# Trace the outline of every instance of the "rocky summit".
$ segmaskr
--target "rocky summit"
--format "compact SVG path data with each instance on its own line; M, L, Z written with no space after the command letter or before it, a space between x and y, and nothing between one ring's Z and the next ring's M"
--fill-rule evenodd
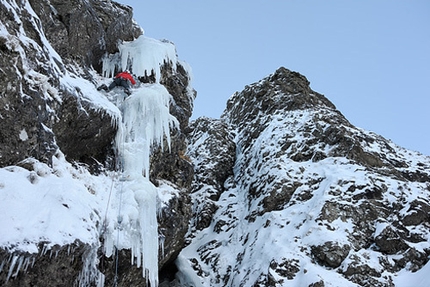
M191 195L194 205L189 244L182 252L178 261L182 264L188 263L205 286L402 286L401 275L416 273L427 264L429 252L429 193L430 189L429 158L418 153L406 150L376 134L353 127L326 97L310 89L308 80L298 73L280 67L275 73L233 95L229 100L221 119L198 118L191 126L189 154L195 166L196 173Z
M0 86L0 286L298 286L313 287L336 286L427 286L430 250L430 157L403 148L377 134L354 127L327 97L312 90L306 77L283 67L231 96L220 119L203 117L190 122L195 93L186 63L179 60L172 43L148 38L133 20L132 8L110 1L5 0L0 3L0 72L3 76ZM109 84L112 79L105 71L131 70L138 82L129 96L118 87L111 91L96 90L99 85Z

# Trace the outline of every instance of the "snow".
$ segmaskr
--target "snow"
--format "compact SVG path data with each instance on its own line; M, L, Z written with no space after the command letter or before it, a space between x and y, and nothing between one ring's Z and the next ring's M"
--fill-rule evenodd
M48 248L56 244L63 245L72 243L77 239L83 242L92 242L98 237L94 225L97 216L92 210L96 209L91 196L83 182L77 181L69 171L71 167L66 165L54 157L54 167L50 168L44 164L35 163L33 172L19 167L12 167L0 169L0 214L1 218L0 229L9 231L2 234L0 246L9 246L10 251L20 250L24 252L35 253L39 242L48 242Z
M101 110L105 112L110 115L113 121L113 125L117 125L121 118L121 113L117 106L104 95L97 90L94 84L89 81L66 72L60 79L60 83L63 89L68 91L82 101L86 101L90 102L92 107L96 110Z
M393 279L395 286L407 286L422 287L426 287L429 285L430 263L429 261L424 267L419 270L415 272L412 272L405 270L400 271Z
M29 138L27 133L25 129L24 129L20 131L19 136L19 137L21 141L25 141L29 139L27 138Z

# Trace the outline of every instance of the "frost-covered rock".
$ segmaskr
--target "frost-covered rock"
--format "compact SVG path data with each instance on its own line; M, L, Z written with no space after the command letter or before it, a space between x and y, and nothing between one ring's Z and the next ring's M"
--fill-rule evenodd
M220 196L225 189L224 184L228 177L232 176L235 157L235 144L233 140L234 136L226 123L220 120L201 117L192 123L190 127L189 140L189 149L187 153L193 160L195 172L195 180L193 183L192 191L195 200L194 205L193 219L194 224L192 226L200 230L209 226L215 213L218 208L217 202Z
M311 90L305 77L281 67L273 74L235 94L230 98L221 120L224 126L225 138L230 138L234 153L227 152L216 133L206 132L214 125L202 118L202 125L196 124L190 139L189 155L196 167L195 186L205 190L212 190L214 194L204 226L199 225L197 219L191 222L189 244L177 258L179 282L200 286L402 286L403 277L411 279L417 270L426 269L430 252L428 211L429 201L429 176L430 158L402 148L376 134L357 128L350 124L327 98ZM220 153L227 154L227 159L234 155L233 173L223 177L218 169ZM198 215L208 201L201 191L191 195L194 206L193 212ZM419 282L424 278L420 275L410 282Z

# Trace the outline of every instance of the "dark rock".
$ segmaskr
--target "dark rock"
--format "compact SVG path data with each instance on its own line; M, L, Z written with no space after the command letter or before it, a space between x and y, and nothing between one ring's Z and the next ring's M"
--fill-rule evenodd
M30 0L31 5L42 22L42 26L50 43L63 59L76 62L81 65L87 67L93 67L100 72L101 70L101 59L107 53L113 53L118 51L117 45L120 40L130 41L136 38L142 34L142 29L133 22L133 15L131 7L114 2L98 0L83 1L75 0L70 1L52 0Z
M341 246L337 243L332 241L328 241L321 245L315 246L311 246L311 250L312 254L321 265L328 267L335 268L339 267L344 260L348 255L351 248L346 244Z
M233 174L233 167L235 160L236 145L233 140L234 136L229 129L228 125L224 122L219 120L200 117L196 121L192 122L189 128L190 130L188 137L190 146L195 148L187 152L190 158L194 159L198 158L203 160L195 167L197 177L197 183L210 185L220 192L224 191L224 183L228 177ZM205 141L199 146L195 146L195 143L201 140ZM213 200L217 200L219 196L218 193Z
M62 106L57 111L58 120L53 125L53 131L56 135L56 140L58 145L68 161L85 163L92 167L97 167L97 163L107 163L109 159L114 158L113 142L116 134L117 128L113 123L115 122L108 113L96 109L87 101L83 101L75 95L70 94L64 91ZM107 167L114 168L114 161Z
M284 183L283 181L276 183L273 190L267 193L267 194L262 201L263 210L261 214L275 210L282 210L286 204L288 204L291 198L294 193L299 187L303 185L303 183L297 182L289 182L286 179ZM302 196L306 196L302 194Z
M0 60L2 79L0 83L0 167L18 164L32 170L29 157L50 164L53 156L60 150L68 161L84 166L93 173L116 168L114 145L116 130L114 115L94 105L79 86L72 90L60 85L60 78L65 74L95 82L92 67L101 72L101 58L107 53L116 53L121 40L131 41L142 34L142 29L132 20L132 8L114 2L97 0L84 1L30 0L30 5L38 17L26 10L25 1L17 2L16 11L11 11L4 3L0 3L0 18L10 35L0 38ZM181 129L172 131L172 149L153 148L150 179L156 184L163 180L170 182L178 191L178 196L172 198L159 217L160 235L164 236L164 252L160 252L160 268L173 262L183 246L191 214L191 205L188 195L193 177L193 167L185 153L187 146L183 129L187 128L195 93L189 85L189 76L184 68L179 64L174 72L170 64L162 68L161 80L173 97L170 109L172 114L178 119ZM63 255L58 261L37 255L36 262L43 261L43 265L37 264L23 276L20 272L15 286L43 286L47 285L72 286L82 268L82 258L78 260L81 264L72 264ZM118 286L145 286L142 270L130 265L130 251L124 250L120 253L121 267ZM114 258L104 258L104 266L100 265L100 270L106 271L106 283L113 284ZM29 45L22 43L21 31L36 44ZM83 257L77 248L69 258ZM65 276L59 276L55 268L65 269ZM29 182L37 182L38 177L30 173ZM40 273L44 271L52 273L58 280ZM61 58L51 53L53 47ZM21 23L16 20L13 12L17 13ZM52 47L46 46L45 35ZM76 273L67 271L70 266ZM8 276L3 271L0 276Z
M426 203L420 200L415 200L410 203L410 207L405 215L402 220L403 224L407 226L418 225L422 223L428 223L429 221L430 210L430 206Z
M85 257L91 251L91 247L80 242L76 242L72 244L61 246L55 246L45 252L44 242L39 244L39 253L35 254L11 252L5 249L0 249L0 262L4 263L2 267L3 272L0 272L0 285L6 287L39 286L47 286L45 285L64 287L68 287L79 283L79 277L83 269Z
M308 287L325 287L324 281L321 280L321 281L316 282L309 285Z
M161 68L161 76L160 83L164 85L173 98L170 105L170 113L179 121L179 129L171 130L171 144L169 148L167 142L164 142L163 146L166 147L163 151L160 147L154 147L150 158L151 164L150 171L151 169L150 179L156 184L157 179L165 179L171 182L181 188L190 189L194 173L193 166L190 159L186 154L187 145L185 132L187 129L192 110L193 101L195 97L196 93L189 85L190 77L185 69L178 63L176 69L173 68L171 63L165 63Z
M187 189L182 189L180 194L174 197L169 201L167 206L162 207L158 220L160 237L159 241L162 242L163 250L160 249L159 256L159 268L162 269L169 266L177 257L179 253L185 245L186 233L188 232L189 224L192 215L191 204ZM178 190L181 190L179 187Z
M381 273L372 268L366 264L367 263L362 262L361 257L355 256L357 255L352 255L350 259L351 259L351 263L349 263L345 271L341 272L349 278L354 277L372 276L373 277L381 277Z
M50 87L58 85L58 78L49 62L47 53L40 53L37 45L27 45L23 44L18 32L21 28L30 37L34 37L35 43L40 43L38 28L32 18L24 8L22 2L18 7L22 13L22 22L18 24L13 14L4 3L0 3L0 18L7 29L8 37L0 36L0 63L2 79L0 83L0 167L14 164L28 157L34 157L46 163L51 163L51 158L57 149L52 131L50 129L52 122L52 109L57 104L51 93ZM29 73L28 66L34 67L33 73ZM24 54L23 50L24 45L26 49Z
M114 255L108 258L103 255L105 254L100 254L100 262L98 267L101 272L106 275L105 280L104 286L116 286L120 287L133 286L140 286L144 287L149 285L147 281L144 276L145 272L140 268L135 265L130 265L131 251L129 250L121 249Z
M384 253L387 254L395 254L399 252L404 251L409 248L409 247L399 234L395 229L389 226L388 226L382 230L382 232L375 237L375 243L379 250Z
M159 250L159 265L163 274L163 286L176 286L174 261L184 246L191 243L198 232L212 226L211 236L225 236L222 241L212 237L196 248L196 257L188 260L198 276L211 279L216 286L226 285L233 276L243 276L242 285L267 286L285 285L299 274L303 261L310 260L328 268L361 286L394 286L389 273L407 269L417 271L427 264L430 253L426 243L430 209L427 198L430 177L428 160L422 157L417 164L402 150L380 136L358 129L351 125L327 98L311 89L308 80L298 73L281 67L273 74L231 96L221 120L201 118L189 124L196 92L189 86L190 78L182 64L163 63L160 81L172 96L170 111L179 121L179 129L171 131L172 144L170 148L152 147L150 178L155 185L169 184L179 193L162 206L158 219L160 241L164 242L164 250ZM0 166L15 165L32 170L30 157L49 164L53 155L61 150L69 161L75 161L92 171L115 167L113 142L116 131L110 114L93 106L78 87L72 92L59 85L61 76L66 73L93 81L91 67L100 72L103 54L117 52L119 40L132 40L143 32L132 22L132 8L110 1L92 0L87 1L29 0L38 18L24 8L25 1L17 2L15 7L21 22L16 21L15 16L4 3L0 3L0 17L9 35L0 37L0 71L2 78L0 85ZM142 269L130 264L130 250L121 250L116 257L105 258L100 248L78 243L54 247L51 254L17 254L5 249L0 250L1 269L10 271L0 273L0 284L8 286L70 286L76 283L91 252L99 251L93 259L101 259L96 267L106 275L105 285L114 285L117 272L117 286L147 286ZM283 235L282 229L291 223L281 212L291 207L298 209L288 214L301 216L302 222L294 223L301 234L285 234L300 254L297 258L274 260L262 263L252 282L247 282L250 270L241 270L243 261L253 259L251 246L262 246L258 231L280 228L272 234ZM324 232L334 232L346 222L342 241L309 246L300 241L304 226ZM310 171L306 167L319 163L357 166L357 177L328 184L330 178L329 169ZM219 250L230 243L234 236L234 246L240 249L240 243L248 248L232 252L236 262L219 271L224 255ZM385 269L382 273L359 250L371 251ZM302 203L312 204L314 210L304 217L298 207ZM156 74L152 71L140 76L141 82L154 83ZM53 60L43 36L44 34L61 58ZM13 260L28 269L25 273L12 270ZM27 179L36 185L40 175L30 172ZM33 45L24 45L19 31L23 31ZM387 222L387 227L377 235L375 226ZM326 286L322 280L308 285L314 287ZM246 225L258 226L261 220L261 226L251 233ZM409 246L418 242L423 246L421 251ZM321 195L322 202L312 200ZM95 285L90 278L86 285ZM279 252L285 252L279 244ZM388 256L396 253L395 259Z
M424 253L412 252L409 243L424 243L428 219L427 186L421 183L429 175L427 161L417 155L411 160L405 151L380 136L354 127L343 116L324 96L312 91L306 78L297 73L280 68L273 74L235 94L230 98L221 119L228 129L225 135L233 134L231 147L235 144L234 173L217 181L219 150L226 144L220 140L212 141L217 143L212 150L210 144L201 142L216 137L203 130L213 128L212 120L202 120L203 125L191 130L189 137L189 153L192 160L197 163L192 196L195 205L193 214L206 214L200 218L203 223L196 229L196 215L191 221L191 234L189 239L197 254L193 259L200 270L209 270L210 275L202 271L198 274L202 279L211 278L215 282L220 278L232 276L216 268L219 257L225 254L219 244L226 241L227 246L233 237L248 248L236 252L236 263L228 270L241 270L244 258L252 258L252 245L265 240L268 233L263 230L280 229L276 232L268 234L282 234L286 225L293 234L285 234L286 238L293 241L294 250L302 256L309 256L316 263L341 274L349 281L362 286L394 286L391 273L406 268L405 261L414 262L413 269L417 270L425 264ZM282 286L295 275L294 262L282 265L274 260L270 264L270 271L250 267L244 274L235 273L235 279L241 278L241 284L255 286ZM305 235L314 234L314 230L339 239L309 246L300 239ZM205 227L212 227L210 233L214 238L211 249L203 248L194 239L199 232L205 235ZM378 225L386 223L391 227L376 235ZM254 282L248 282L248 275L250 271L259 278ZM409 198L414 198L420 193L420 203L408 203ZM371 260L367 252L378 259L385 270ZM346 178L331 171L342 171L341 166L345 166ZM323 286L328 283L322 280L309 286ZM394 264L390 254L395 254L399 259ZM238 231L243 235L237 238L231 234ZM301 208L309 208L305 217ZM297 259L301 267L306 260ZM250 230L247 226L254 226L257 230ZM279 247L280 252L289 253L291 249L282 251ZM290 217L300 217L300 222ZM292 226L300 230L296 234ZM419 224L419 228L409 227ZM278 238L272 241L277 245ZM421 164L415 163L417 157ZM228 157L234 154L226 152Z
M51 113L46 110L47 105L46 101L42 99L38 93L29 91L29 94L34 96L23 97L14 92L7 92L7 82L5 86L0 84L1 93L8 96L0 97L0 104L1 108L0 113L1 117L0 126L0 167L12 165L29 157L33 157L51 165L51 159L57 148L52 131L48 127L51 125L50 118ZM28 90L24 86L23 90Z
M195 172L195 177L192 188L192 193L200 195L195 197L195 205L193 218L196 230L201 230L209 226L218 207L216 202L225 188L225 182L233 173L233 168L235 160L236 145L233 140L234 136L229 129L228 125L223 121L202 117L191 123L187 137L188 137L190 148L187 153L192 162L199 162L194 166Z
M112 2L93 0L84 2L80 1L31 0L30 4L39 18L32 17L21 2L16 9L21 16L22 27L4 5L0 4L0 15L12 36L8 38L1 38L0 62L4 76L0 84L1 101L0 146L0 166L4 166L14 164L28 157L33 157L49 164L52 156L57 150L56 139L65 152L67 159L86 162L104 161L111 154L110 147L115 130L105 113L91 108L91 104L81 103L79 99L83 94L70 95L65 90L65 103L63 107L58 96L60 89L58 69L65 73L65 68L60 60L68 64L80 64L81 68L100 67L102 56L107 52L117 51L118 40L131 40L142 34L142 30L132 20L132 8ZM50 49L41 38L42 31L62 58L51 60ZM36 45L21 44L18 34L21 28L27 37L35 41ZM34 72L26 72L28 66L32 67ZM26 53L20 53L20 46ZM71 67L72 73L77 69ZM52 129L59 133L54 135ZM58 121L53 120L58 117ZM84 110L79 109L83 106Z
M161 68L161 75L160 84L164 85L168 91L173 97L173 102L170 106L170 113L177 118L180 124L180 130L184 132L187 128L189 123L189 119L192 114L193 102L197 94L195 90L189 90L190 77L184 68L180 63L177 63L175 71L170 64L165 63Z
M196 211L193 217L195 218L197 230L201 230L208 227L211 223L214 215L218 208L216 204L213 200L207 199L207 200L199 204L199 206Z
M398 259L394 259L395 264L393 265L395 266L390 266L386 269L390 269L396 272L404 268L406 268L412 272L415 272L419 270L428 263L430 251L428 250L425 252L416 250L415 248L409 248L404 254L403 256Z
M257 85L246 86L243 91L232 96L228 101L226 111L223 116L228 116L232 123L243 126L247 123L251 123L258 119L257 115L261 113L265 115L273 115L281 112L299 110L313 107L324 106L335 109L334 105L322 95L316 93L310 89L308 80L300 74L281 67L273 74L259 82Z
M292 280L300 270L300 265L298 260L294 259L284 259L280 262L277 262L273 260L270 264L270 269L271 269L280 276L285 278L288 280ZM283 282L278 282L281 283Z
M160 146L153 147L150 159L150 180L157 186L157 180L161 179L165 179L171 182L181 188L190 189L191 184L194 174L194 170L190 159L185 154L186 147L185 136L180 130L173 130L171 133L171 142L170 149L166 141L164 144L164 150L162 150Z

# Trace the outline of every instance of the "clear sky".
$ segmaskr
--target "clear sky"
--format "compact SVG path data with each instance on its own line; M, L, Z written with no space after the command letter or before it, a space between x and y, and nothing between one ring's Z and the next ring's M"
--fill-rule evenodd
M358 127L375 132L403 147L430 155L430 16L430 0L387 0L369 1L327 0L323 1L293 0L276 1L240 0L231 1L163 0L154 1L118 0L134 8L134 18L143 28L147 37L158 39L167 39L175 43L179 58L189 64L193 71L193 87L198 91L192 119L202 116L219 118L226 105L227 99L236 91L241 91L245 85L253 83L272 73L281 66L303 74L311 83L312 89L325 95L345 116L350 122Z

